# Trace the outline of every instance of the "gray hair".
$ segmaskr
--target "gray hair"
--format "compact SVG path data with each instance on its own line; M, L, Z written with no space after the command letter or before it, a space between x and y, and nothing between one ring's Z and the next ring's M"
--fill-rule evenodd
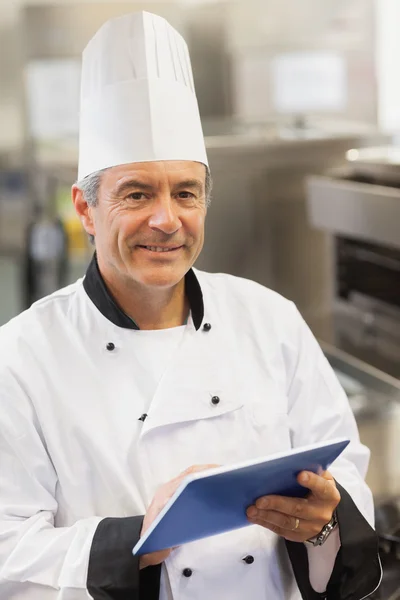
M98 194L101 182L102 176L106 169L105 169L94 172L88 175L82 179L77 181L76 185L80 191L81 191L88 206L93 207L97 206L98 198ZM95 241L95 237L91 234L88 234L88 237L91 244L94 245Z

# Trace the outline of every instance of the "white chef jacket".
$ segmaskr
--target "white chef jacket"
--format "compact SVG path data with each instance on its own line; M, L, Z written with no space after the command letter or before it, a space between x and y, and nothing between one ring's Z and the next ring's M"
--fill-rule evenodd
M256 283L226 275L194 271L203 294L204 318L212 328L201 328L190 319L148 405L141 391L142 370L132 362L138 331L118 326L103 314L88 295L81 280L41 301L0 329L0 599L12 600L82 600L90 597L87 580L91 548L98 526L105 517L127 517L144 514L157 488L192 464L229 464L340 436L353 440L330 470L368 522L373 523L372 495L364 482L370 452L360 444L356 425L347 400L319 346L292 303ZM173 600L241 600L247 596L260 600L294 600L300 598L283 540L262 527L250 526L240 530L182 546L171 554L163 566L169 578L162 577L161 597L166 598L168 579ZM249 554L255 559L251 565L242 560ZM221 399L217 405L210 401L216 394ZM190 568L192 577L181 575ZM146 411L146 420L138 419Z

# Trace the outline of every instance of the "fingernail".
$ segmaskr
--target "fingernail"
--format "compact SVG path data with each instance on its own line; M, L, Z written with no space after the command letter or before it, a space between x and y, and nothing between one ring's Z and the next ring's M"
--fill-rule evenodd
M248 509L247 513L248 517L253 518L255 518L257 515L257 509L253 506L252 506Z
M307 473L303 473L301 477L301 481L304 483L307 483L309 480L309 475Z

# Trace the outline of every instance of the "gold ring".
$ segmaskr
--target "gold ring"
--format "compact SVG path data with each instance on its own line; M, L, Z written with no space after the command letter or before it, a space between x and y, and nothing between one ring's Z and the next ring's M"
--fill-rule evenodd
M293 531L297 530L299 526L300 522L300 521L297 517L295 520L295 525L293 529L291 530Z

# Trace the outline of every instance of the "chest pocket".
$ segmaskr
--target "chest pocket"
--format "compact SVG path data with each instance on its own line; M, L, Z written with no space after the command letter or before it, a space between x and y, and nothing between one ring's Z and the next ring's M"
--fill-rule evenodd
M289 422L288 415L284 412L277 412L260 401L253 404L249 410L249 428L250 432L249 436L255 448L260 454L265 455L290 449L291 445Z
M227 415L241 409L244 404L242 400L238 395L234 394L228 389L204 389L200 390L191 388L183 388L181 387L166 395L160 395L154 399L149 412L148 418L143 429L143 435L156 428L207 420L214 420L222 416Z
M146 453L152 464L152 469L162 468L164 482L190 466L201 464L214 464L223 465L256 458L290 448L290 439L287 415L271 410L266 401L244 397L238 389L227 388L210 390L180 390L169 403L152 407L144 424L141 440L146 449Z

